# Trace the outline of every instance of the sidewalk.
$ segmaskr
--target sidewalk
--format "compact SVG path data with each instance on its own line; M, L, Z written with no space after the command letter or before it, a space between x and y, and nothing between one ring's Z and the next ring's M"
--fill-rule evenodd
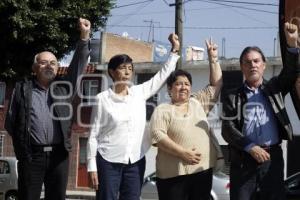
M92 192L88 191L77 191L67 190L66 194L67 200L80 199L85 200L95 200L95 193L93 190Z

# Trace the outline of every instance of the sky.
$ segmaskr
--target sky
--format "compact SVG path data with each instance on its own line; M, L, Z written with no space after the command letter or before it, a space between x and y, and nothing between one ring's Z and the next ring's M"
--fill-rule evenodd
M277 41L278 29L278 20L279 0L187 0L183 0L183 46L194 46L205 47L205 39L212 37L219 47L219 55L228 58L239 57L242 50L247 46L254 45L258 46L262 49L266 56L274 56L274 47ZM107 25L103 30L121 35L127 33L129 37L146 41L152 41L153 29L149 27L152 19L154 27L154 40L168 43L167 38L170 32L175 32L175 6L169 6L169 4L175 3L175 0L116 0L115 8L111 9L111 15L108 19ZM277 48L275 52L277 55Z

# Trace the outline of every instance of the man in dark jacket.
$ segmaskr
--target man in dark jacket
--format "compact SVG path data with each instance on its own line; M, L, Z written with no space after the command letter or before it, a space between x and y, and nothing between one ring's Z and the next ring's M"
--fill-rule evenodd
M39 200L43 182L45 187L45 200L65 200L65 196L67 184L69 160L68 153L71 149L71 140L70 135L73 112L71 103L75 92L75 87L78 76L82 73L83 69L87 64L89 52L90 21L80 18L79 22L80 36L75 53L68 69L68 73L64 79L60 80L56 79L59 64L54 54L48 51L41 52L36 55L32 67L35 77L31 79L25 79L17 83L13 92L8 112L6 116L5 127L12 138L15 153L18 160L18 198L21 200Z
M240 59L241 70L245 78L245 82L240 88L229 91L223 103L223 112L222 135L229 145L229 151L231 164L230 169L230 200L252 200L256 199L267 200L285 200L283 176L283 171L284 165L281 144L282 139L292 140L293 132L286 110L284 103L284 97L290 90L295 83L297 71L299 72L297 40L298 36L297 26L289 23L285 23L285 36L287 40L288 47L286 60L286 64L278 76L274 77L268 81L264 80L263 76L266 65L266 60L261 50L257 47L246 47L241 54Z

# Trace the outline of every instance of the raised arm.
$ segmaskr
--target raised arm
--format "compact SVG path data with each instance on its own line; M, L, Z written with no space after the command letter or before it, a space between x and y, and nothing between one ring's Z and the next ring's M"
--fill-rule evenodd
M213 107L215 103L218 99L222 86L222 71L220 65L218 61L218 49L217 45L213 42L211 38L209 40L205 40L207 49L209 64L210 70L209 85L205 88L194 94L193 95L202 105L206 113L207 114Z
M171 33L168 38L168 39L172 46L171 51L171 52L176 53L178 53L180 46L179 38L178 37L175 33Z
M285 35L287 43L290 48L294 48L299 54L298 39L299 41L299 31L297 26L293 24L287 23L285 23ZM293 102L295 108L298 115L299 120L300 118L300 71L298 67L297 68L296 74L297 78L292 91L291 90L291 95ZM295 54L293 59L293 57L291 58L287 57L286 62L288 63L292 61L298 61L298 62L294 64L299 65L298 57L296 58L297 54L295 57ZM289 52L286 53L289 54Z
M91 25L89 20L81 18L79 18L78 23L78 27L80 31L80 39L77 44L73 57L68 69L68 73L66 77L66 80L71 82L71 85L72 83L74 89L77 87L75 87L77 80L78 76L83 72L83 68L87 66L88 59L90 52L89 47L90 31Z
M295 108L299 119L300 119L300 74L298 74L298 76L296 82L294 86L294 88L291 92L291 95L293 102Z
M284 30L287 43L288 47L291 48L298 48L297 42L298 40L298 29L297 25L287 22L284 25Z
M287 49L285 52L285 61L283 64L283 68L278 76L273 78L272 81L277 81L278 88L282 93L284 97L288 92L290 92L294 85L297 77L297 73L298 75L300 71L299 58L299 49L297 44L298 36L298 29L296 25L286 22L284 28L285 35L287 43L287 47L282 47Z
M169 40L172 46L170 55L167 61L164 65L150 80L145 82L137 87L139 89L143 91L141 91L145 100L156 94L163 85L168 77L171 73L171 72L175 70L176 64L179 57L177 54L179 49L180 45L178 38L179 37L175 34L173 33L169 35Z
M208 55L210 70L210 80L209 78L210 84L211 86L215 87L217 97L219 94L220 90L222 86L222 71L220 65L218 61L218 48L216 44L212 41L212 38L209 39L211 40L206 40L207 51Z

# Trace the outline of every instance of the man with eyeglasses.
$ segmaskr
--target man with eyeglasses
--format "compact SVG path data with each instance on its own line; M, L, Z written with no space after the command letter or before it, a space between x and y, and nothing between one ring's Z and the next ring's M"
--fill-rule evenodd
M80 33L80 37L72 60L68 69L67 75L62 80L65 82L60 82L56 77L59 65L56 56L47 50L36 54L32 68L35 76L29 79L27 78L17 83L13 92L8 112L6 116L5 128L12 137L15 154L18 160L18 200L39 200L43 183L45 187L45 200L65 200L65 196L68 178L69 156L69 152L71 149L71 140L70 136L72 117L73 116L71 104L74 94L76 82L78 77L82 72L87 63L90 51L89 47L90 29L91 25L88 20L80 18L78 22Z
M241 70L246 80L243 85L228 92L223 102L222 131L222 135L229 145L230 169L230 200L286 200L283 179L284 175L283 171L284 167L283 156L281 146L282 139L292 140L293 133L290 121L285 107L284 100L285 95L290 92L296 80L299 69L299 50L297 45L298 29L296 25L287 22L285 25L285 36L287 41L286 62L279 75L274 77L267 81L263 77L264 71L266 67L266 60L262 51L257 47L246 47L241 54L240 59Z

